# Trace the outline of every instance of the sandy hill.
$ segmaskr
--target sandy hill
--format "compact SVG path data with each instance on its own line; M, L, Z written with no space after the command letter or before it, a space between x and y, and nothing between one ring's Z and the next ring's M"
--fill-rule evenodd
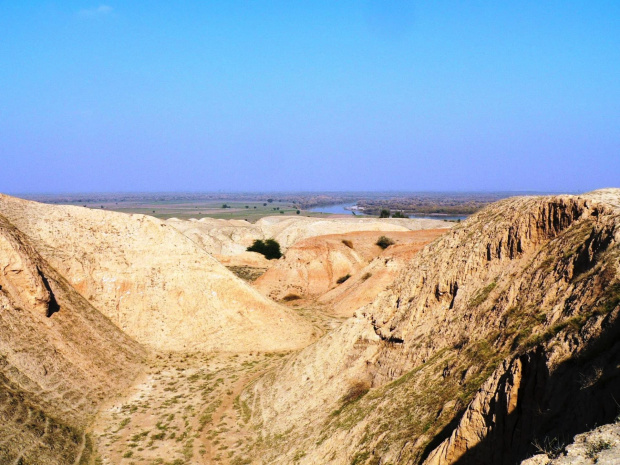
M447 231L447 229L433 229L412 231L361 231L341 234L323 235L300 240L288 248L284 258L279 260L255 282L255 287L263 293L276 300L289 299L297 297L305 299L322 299L325 303L334 300L341 304L336 312L342 315L350 313L371 300L393 277L387 270L396 270L396 263L403 263L426 244ZM379 238L387 234L394 243L385 250L376 244ZM356 294L357 298L350 297L348 303L343 302L351 293ZM366 268L373 259L377 259L373 266ZM332 291L330 296L323 298L328 291ZM403 260L398 260L394 258L402 256ZM345 306L350 311L344 312Z
M29 237L37 251L93 305L130 336L152 348L167 350L219 350L223 351L282 350L302 347L312 341L314 328L292 311L269 300L235 276L190 239L165 222L143 215L130 215L71 206L52 206L1 195L0 211L12 224Z
M355 273L347 281L333 288L318 299L319 304L326 305L332 315L350 317L360 308L370 303L383 291L389 286L406 267L415 255L431 242L448 231L444 229L430 229L424 230L389 234L389 238L394 240L395 244L383 251L363 268Z
M251 386L241 398L251 410L251 421L263 433L255 446L265 463L336 464L420 463L435 464L514 464L537 452L534 445L550 438L566 438L616 419L620 377L620 190L612 189L579 196L527 197L503 200L478 213L414 255L394 283L348 321Z
M104 398L127 387L139 372L144 350L95 309L69 285L65 279L38 254L29 240L4 217L0 215L0 464L71 464L91 458L92 444L84 429Z
M242 253L257 239L275 238L284 252L297 241L312 237L333 234L343 234L359 231L405 231L427 229L449 228L453 224L441 220L425 219L405 219L347 218L330 219L324 218L311 218L299 216L276 216L263 218L253 224L242 220L226 220L207 218L196 220L183 220L173 219L167 220L167 224L177 229L203 247L208 253L224 255L234 255Z

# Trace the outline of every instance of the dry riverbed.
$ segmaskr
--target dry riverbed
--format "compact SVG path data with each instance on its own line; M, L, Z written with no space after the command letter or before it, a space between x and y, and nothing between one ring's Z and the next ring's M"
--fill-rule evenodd
M102 408L94 424L92 434L98 451L97 464L139 465L179 465L219 463L224 464L251 464L250 453L246 445L252 443L254 432L245 427L249 414L248 407L239 402L240 391L259 376L273 368L287 355L280 353L259 353L237 354L174 353L153 355L149 361L147 370L126 395L110 402Z

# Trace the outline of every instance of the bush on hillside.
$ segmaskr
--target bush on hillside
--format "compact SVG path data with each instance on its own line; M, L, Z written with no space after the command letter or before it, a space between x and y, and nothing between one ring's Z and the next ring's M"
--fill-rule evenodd
M393 240L385 236L380 236L376 243L376 245L377 245L383 249L385 249L389 246L394 244Z
M278 259L282 257L282 254L280 248L280 244L276 240L272 239L261 240L257 239L251 246L246 249L247 251L251 251L260 253L270 260L273 259Z
M336 284L341 284L348 280L349 279L351 275L349 274L347 274L341 277L336 281L338 283Z

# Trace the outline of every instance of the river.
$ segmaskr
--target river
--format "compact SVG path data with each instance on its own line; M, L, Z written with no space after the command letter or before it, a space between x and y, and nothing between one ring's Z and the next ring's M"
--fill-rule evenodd
M325 205L311 208L309 211L315 212L335 214L353 215L353 211L346 209L356 205L356 203L341 203L343 204ZM463 221L469 216L465 215L434 214L436 215L422 214L409 215L409 218L416 219L416 218L423 219L433 219L455 221ZM359 216L365 215L362 212L354 212Z

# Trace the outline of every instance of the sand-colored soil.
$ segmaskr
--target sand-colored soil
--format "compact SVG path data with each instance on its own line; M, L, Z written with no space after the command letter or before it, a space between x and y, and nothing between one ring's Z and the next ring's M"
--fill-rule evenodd
M250 436L255 436L256 432L245 427L249 408L240 402L238 397L242 389L258 376L265 373L287 356L285 353L208 354L200 353L159 353L149 358L147 371L125 394L111 401L104 406L94 424L92 434L97 446L99 462L103 464L180 464L246 463L250 452L245 447Z

